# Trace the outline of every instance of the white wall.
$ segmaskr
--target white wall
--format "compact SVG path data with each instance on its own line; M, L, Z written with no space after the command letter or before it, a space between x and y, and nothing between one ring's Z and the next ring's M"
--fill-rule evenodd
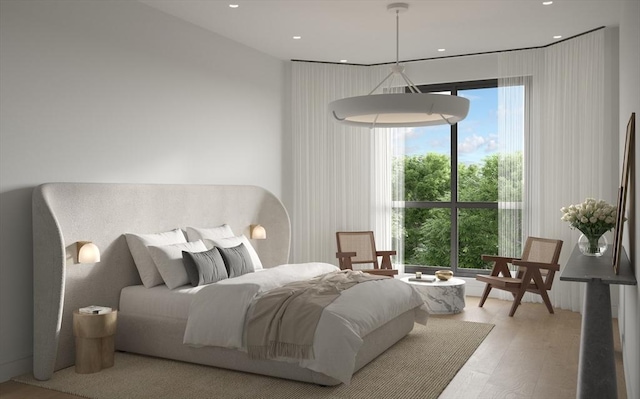
M222 184L251 184L263 186L279 197L282 191L282 163L285 63L132 1L0 1L0 381L31 370L32 340L32 266L31 193L34 186L51 181Z
M640 153L640 146L638 121L640 114L640 0L624 1L621 9L620 38L619 42L620 66L619 76L620 82L620 151L621 155L624 146L627 123L632 112L636 112L636 124L635 157ZM640 291L637 286L625 286L621 289L619 323L628 398L640 398L640 332ZM638 186L640 179L638 174L640 162L635 161L635 168L631 174L630 195L627 199L627 204L629 211L628 220L625 226L623 243L630 258L637 279L640 279L638 264L638 251L640 247L640 219L637 208Z

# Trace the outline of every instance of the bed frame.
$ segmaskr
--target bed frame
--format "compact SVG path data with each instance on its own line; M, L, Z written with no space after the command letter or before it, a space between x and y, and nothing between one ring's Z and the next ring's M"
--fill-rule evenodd
M121 288L141 283L123 233L152 233L190 226L211 227L228 223L236 233L248 236L251 224L262 224L268 233L268 239L251 241L265 268L288 263L291 238L290 221L284 205L267 190L254 186L208 185L164 185L65 183L48 183L37 187L33 194L34 308L34 345L33 370L35 378L46 381L57 370L74 365L75 349L72 327L72 310L89 305L100 305L118 308ZM220 348L191 348L181 343L186 321L157 319L119 313L116 346L119 350L328 385L337 385L338 381L323 374L301 368L291 363L249 360L244 353ZM361 368L413 329L414 313L410 311L391 321L368 335L356 361L356 369ZM101 262L94 264L77 264L77 242L92 241L101 249Z

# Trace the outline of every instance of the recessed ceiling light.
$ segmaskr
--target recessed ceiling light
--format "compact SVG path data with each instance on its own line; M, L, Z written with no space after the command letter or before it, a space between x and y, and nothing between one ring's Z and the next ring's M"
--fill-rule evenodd
M234 9L239 7L239 5L237 4L229 4L230 9L231 8L235 8Z
M300 40L301 38L301 36L293 36L293 39L296 40Z
M554 35L553 37L554 39L558 39L562 38L562 35Z
M443 52L447 50L443 48L440 48L436 51L441 52Z
M343 59L339 61L342 63L346 63L349 61L345 59Z
M542 4L545 5L549 5L553 4L553 1L543 1Z

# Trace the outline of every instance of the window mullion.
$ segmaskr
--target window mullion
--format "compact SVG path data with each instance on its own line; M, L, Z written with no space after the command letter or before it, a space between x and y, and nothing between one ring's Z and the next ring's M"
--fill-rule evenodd
M458 232L458 123L450 126L451 132L451 200L452 204L450 217L451 219L451 247L450 260L451 268L454 273L457 273L459 256L458 258L459 247ZM451 95L457 95L457 87L454 86L451 91Z

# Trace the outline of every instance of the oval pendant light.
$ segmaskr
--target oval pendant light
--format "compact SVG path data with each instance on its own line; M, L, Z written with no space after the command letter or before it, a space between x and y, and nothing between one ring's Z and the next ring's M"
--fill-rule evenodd
M397 127L411 127L430 126L456 123L462 120L467 116L469 108L469 99L452 95L422 93L411 81L404 72L404 67L399 64L399 13L408 10L408 3L394 3L387 6L388 10L396 13L396 63L392 66L390 74L367 95L346 98L333 101L329 105L329 112L336 121L348 125L374 128ZM389 79L398 76L405 82L410 93L372 94Z

